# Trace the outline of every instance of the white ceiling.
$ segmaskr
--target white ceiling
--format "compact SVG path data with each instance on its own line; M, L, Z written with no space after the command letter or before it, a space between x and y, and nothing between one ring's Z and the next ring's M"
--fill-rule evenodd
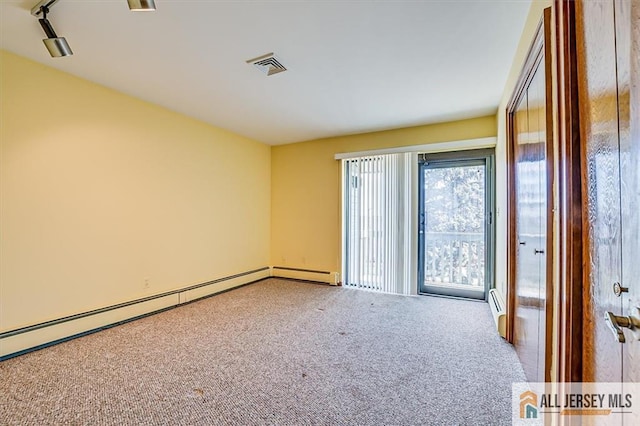
M440 122L495 113L496 112L531 0L452 0L448 1L298 0L156 0L157 12L130 13L126 0L59 0L48 16L59 36L65 36L76 55L64 58L51 58L41 40L45 37L35 17L29 13L38 0L0 0L0 47L20 55L268 144L280 144L326 137ZM268 77L244 61L273 51L290 70Z

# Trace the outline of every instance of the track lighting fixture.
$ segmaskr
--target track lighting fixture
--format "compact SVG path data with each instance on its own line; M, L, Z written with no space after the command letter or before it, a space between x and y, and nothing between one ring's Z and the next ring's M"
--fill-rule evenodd
M31 10L31 14L39 18L39 22L43 29L47 37L43 41L47 49L52 57L60 57L74 55L68 43L64 37L58 37L47 17L51 7L56 4L59 0L40 0ZM130 11L155 11L156 8L154 0L127 0Z
M132 11L155 11L156 9L154 0L128 0L129 9Z
M58 37L47 17L48 12L49 14L49 8L55 4L57 0L49 0L47 1L42 1L35 6L38 7L37 14L32 10L32 14L40 16L39 22L47 38L42 40L46 47L52 57L61 57L74 55L68 43L64 37Z

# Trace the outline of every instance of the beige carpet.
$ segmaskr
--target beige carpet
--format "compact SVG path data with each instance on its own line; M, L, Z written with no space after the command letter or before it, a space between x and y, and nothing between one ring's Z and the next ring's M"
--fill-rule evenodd
M402 297L285 280L269 279L159 314L12 359L0 363L0 425L317 425L511 425L511 382L525 380L513 348L497 335L487 303L428 297Z

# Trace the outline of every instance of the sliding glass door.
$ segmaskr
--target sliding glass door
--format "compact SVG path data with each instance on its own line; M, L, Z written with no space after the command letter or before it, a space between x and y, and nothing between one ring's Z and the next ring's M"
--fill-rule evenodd
M493 278L493 150L482 150L454 153L422 155L420 159L419 178L419 226L418 293L464 297L484 300Z

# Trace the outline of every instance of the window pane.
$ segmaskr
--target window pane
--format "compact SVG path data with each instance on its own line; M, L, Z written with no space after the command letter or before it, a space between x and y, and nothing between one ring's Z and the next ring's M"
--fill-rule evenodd
M485 218L485 165L424 168L425 256L425 285L438 286L459 287L483 292L485 287L485 238L484 234Z

